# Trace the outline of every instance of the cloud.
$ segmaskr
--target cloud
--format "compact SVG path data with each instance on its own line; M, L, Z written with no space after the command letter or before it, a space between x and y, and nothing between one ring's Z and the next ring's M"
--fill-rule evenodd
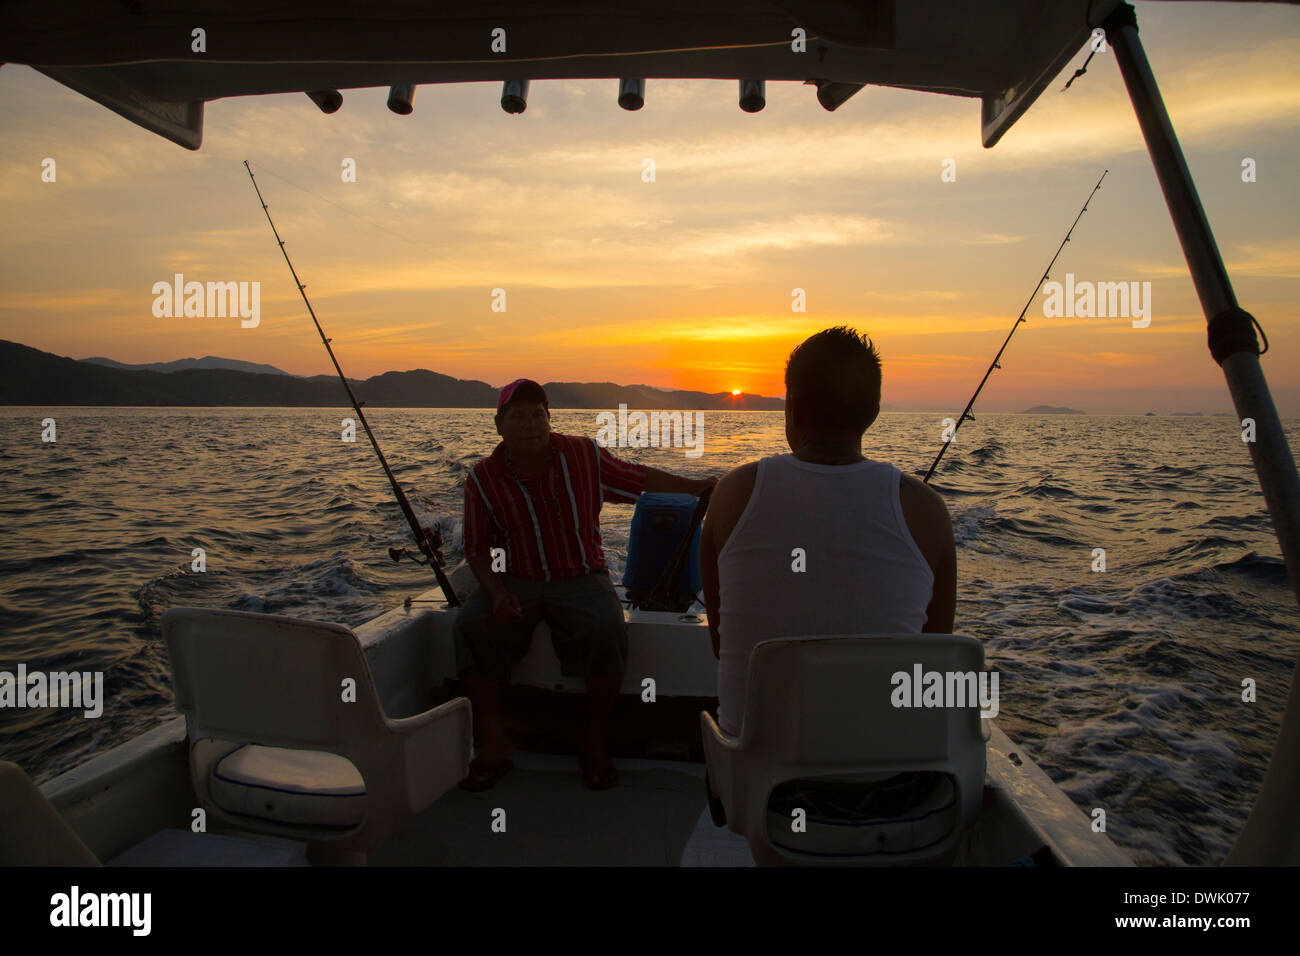
M1025 235L1011 235L996 233L987 233L976 236L957 240L965 244L988 245L1006 245L1019 243L1031 237Z
M1107 352L1081 353L1077 356L1078 361L1084 364L1093 364L1111 368L1134 368L1158 364L1159 360L1158 356L1131 353Z
M797 214L791 217L738 223L725 229L697 230L682 240L672 254L676 257L730 257L742 253L764 249L787 249L823 246L845 246L878 243L896 240L895 232L884 220L860 216Z
M697 134L667 133L635 139L602 140L552 147L531 155L505 151L483 157L485 168L552 167L585 178L593 171L626 168L640 157L655 158L661 181L718 177L741 182L789 182L792 170L806 180L934 177L937 182L941 159L956 158L960 178L969 159L978 169L986 152L978 142L978 100L869 88L829 126L824 116L784 123L778 130L720 130L702 140ZM1224 136L1243 129L1285 128L1300 118L1300 87L1286 66L1294 53L1291 39L1279 39L1248 49L1236 49L1208 57L1198 50L1198 70L1186 75L1172 71L1161 79L1164 97L1184 144L1221 141ZM1051 87L997 148L1000 168L1040 165L1046 159L1076 161L1146 151L1128 100L1116 75L1108 84L1078 85L1062 98ZM900 115L869 119L873 98L912 96L916 108ZM713 93L702 83L676 107L689 113ZM1114 63L1103 60L1090 68L1097 76Z
M1238 243L1219 249L1230 277L1245 276L1289 279L1300 278L1300 239L1285 237L1264 242ZM1142 280L1153 280L1174 278L1187 279L1190 274L1185 258L1161 261L1135 260L1129 264L1129 275Z

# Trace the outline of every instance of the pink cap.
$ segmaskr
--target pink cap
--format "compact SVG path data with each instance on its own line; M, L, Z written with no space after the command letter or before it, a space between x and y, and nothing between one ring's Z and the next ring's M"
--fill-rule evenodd
M549 409L549 402L541 385L532 380L520 378L502 388L498 400L497 409L499 413L511 399L519 388L526 385L532 386L541 393L543 405Z

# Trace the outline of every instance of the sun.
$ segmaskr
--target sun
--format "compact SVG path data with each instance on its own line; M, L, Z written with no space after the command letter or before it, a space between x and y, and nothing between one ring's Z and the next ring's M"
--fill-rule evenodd
M738 396L742 394L741 389L733 389L731 392L732 396Z

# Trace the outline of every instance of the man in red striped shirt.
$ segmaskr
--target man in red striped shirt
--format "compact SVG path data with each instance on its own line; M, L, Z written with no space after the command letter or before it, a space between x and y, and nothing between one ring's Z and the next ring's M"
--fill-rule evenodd
M502 440L490 456L476 464L466 477L463 552L480 585L461 608L455 627L458 664L479 735L479 752L461 786L469 790L488 790L512 767L510 742L501 716L501 693L512 669L526 653L536 624L544 617L550 624L554 649L566 676L584 676L587 684L587 724L585 744L578 754L587 786L605 790L618 780L607 746L608 720L621 688L627 656L627 633L623 609L606 568L599 529L601 502L634 502L643 491L700 494L716 485L716 478L690 479L617 458L591 438L552 433L548 399L540 384L522 378L501 389L495 423Z

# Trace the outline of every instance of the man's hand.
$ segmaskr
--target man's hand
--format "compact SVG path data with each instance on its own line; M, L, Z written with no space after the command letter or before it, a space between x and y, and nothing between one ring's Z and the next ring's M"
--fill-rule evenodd
M522 618L524 614L522 607L516 595L506 589L493 598L493 616L499 623L508 623L514 619Z

